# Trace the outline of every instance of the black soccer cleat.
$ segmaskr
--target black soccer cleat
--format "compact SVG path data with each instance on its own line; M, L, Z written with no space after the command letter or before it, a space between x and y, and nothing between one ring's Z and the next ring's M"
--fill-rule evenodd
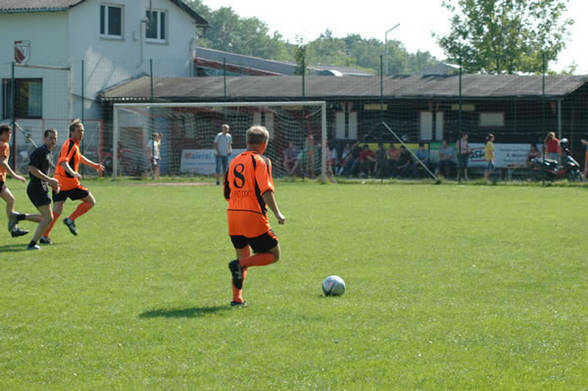
M22 230L17 226L10 231L12 237L19 237L25 235L29 233L29 230Z
M42 244L49 245L53 244L53 242L50 238L43 236L39 239L39 243Z
M74 235L78 235L78 234L74 221L72 220L68 217L63 220L63 223L69 228L70 232Z
M243 282L243 278L242 269L240 265L238 260L234 260L228 263L228 265L232 275L232 282L234 286L238 289L242 289Z
M36 244L34 245L28 244L26 248L26 250L40 250L41 248L37 245Z
M234 307L241 308L249 306L247 305L249 304L245 301L239 302L235 301L231 301L230 305L232 306L230 307Z

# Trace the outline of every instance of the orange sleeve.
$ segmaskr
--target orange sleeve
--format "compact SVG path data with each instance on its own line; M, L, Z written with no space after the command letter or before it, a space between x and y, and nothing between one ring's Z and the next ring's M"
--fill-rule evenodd
M263 194L268 191L274 191L274 188L272 175L271 162L268 158L260 157L257 165L255 171L256 181L259 187L260 192L263 196Z
M61 149L58 159L58 163L57 164L59 165L64 162L69 163L75 150L73 147L71 139L68 139L64 144Z

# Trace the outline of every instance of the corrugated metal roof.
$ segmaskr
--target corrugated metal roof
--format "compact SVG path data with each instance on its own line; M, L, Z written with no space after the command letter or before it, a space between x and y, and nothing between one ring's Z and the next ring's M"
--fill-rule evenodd
M462 75L462 97L470 98L542 97L542 76L493 75ZM226 78L227 97L252 100L269 99L274 100L300 98L302 85L300 76L245 76ZM416 75L384 78L383 93L384 97L403 98L456 98L459 94L459 76L431 76ZM155 77L154 82L154 99L181 101L186 100L212 100L224 98L224 77L195 77L189 78ZM306 78L305 87L305 98L345 97L350 98L378 98L380 94L380 78L347 76L341 77L315 76ZM100 96L105 100L141 100L150 99L150 78L145 76L106 90ZM551 97L563 97L573 92L588 82L588 76L548 76L545 82L545 95Z

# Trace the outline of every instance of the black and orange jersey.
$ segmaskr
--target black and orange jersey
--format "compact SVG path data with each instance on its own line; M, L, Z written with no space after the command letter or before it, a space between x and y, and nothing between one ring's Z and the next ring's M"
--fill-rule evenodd
M248 237L256 237L270 230L269 221L267 217L267 208L262 196L265 192L274 190L271 161L266 157L254 151L245 151L233 159L225 176L224 185L224 195L228 202L227 214L228 218L230 235L242 235Z
M73 171L78 172L81 155L79 148L79 142L77 142L71 138L68 138L61 148L54 176L59 182L62 191L72 190L80 185L79 179L67 173L61 164L64 162L68 164Z
M10 155L10 148L8 143L2 142L0 140L0 158L5 159L7 164L8 164L8 160ZM0 181L5 183L6 179L6 171L4 167L0 166Z

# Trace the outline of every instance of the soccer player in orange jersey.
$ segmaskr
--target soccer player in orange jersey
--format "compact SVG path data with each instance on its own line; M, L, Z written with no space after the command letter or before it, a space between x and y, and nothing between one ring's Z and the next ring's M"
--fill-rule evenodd
M79 217L87 212L94 206L96 202L92 194L84 187L79 183L82 176L79 172L79 164L81 163L95 169L98 173L102 173L104 169L103 165L99 163L95 163L88 159L80 153L79 144L84 136L84 126L80 119L74 119L69 126L69 137L63 145L60 152L54 176L59 182L60 192L53 192L53 200L54 204L53 213L53 221L42 237L42 241L46 243L51 243L49 235L57 219L61 214L63 205L67 198L74 200L83 200L70 216L64 219L63 222L69 229L73 235L77 235L77 229L75 225L75 220Z
M16 179L22 182L26 182L26 178L15 173L8 163L10 152L9 143L13 129L7 125L0 125L0 196L6 203L6 213L8 217L8 229L12 237L18 237L26 234L30 231L20 229L17 224L18 221L27 220L38 222L41 220L41 216L37 214L27 214L19 213L14 211L15 199L5 183L6 179L6 174L9 173Z
M255 125L248 129L246 135L247 150L233 159L224 178L224 195L229 203L227 211L229 234L237 255L237 259L230 262L229 266L232 276L233 299L230 305L242 307L246 305L242 295L242 288L249 266L265 266L278 261L280 257L280 248L277 237L271 229L267 215L267 207L272 210L279 224L285 224L286 217L280 212L274 194L271 160L263 156L269 141L269 133L265 127Z

